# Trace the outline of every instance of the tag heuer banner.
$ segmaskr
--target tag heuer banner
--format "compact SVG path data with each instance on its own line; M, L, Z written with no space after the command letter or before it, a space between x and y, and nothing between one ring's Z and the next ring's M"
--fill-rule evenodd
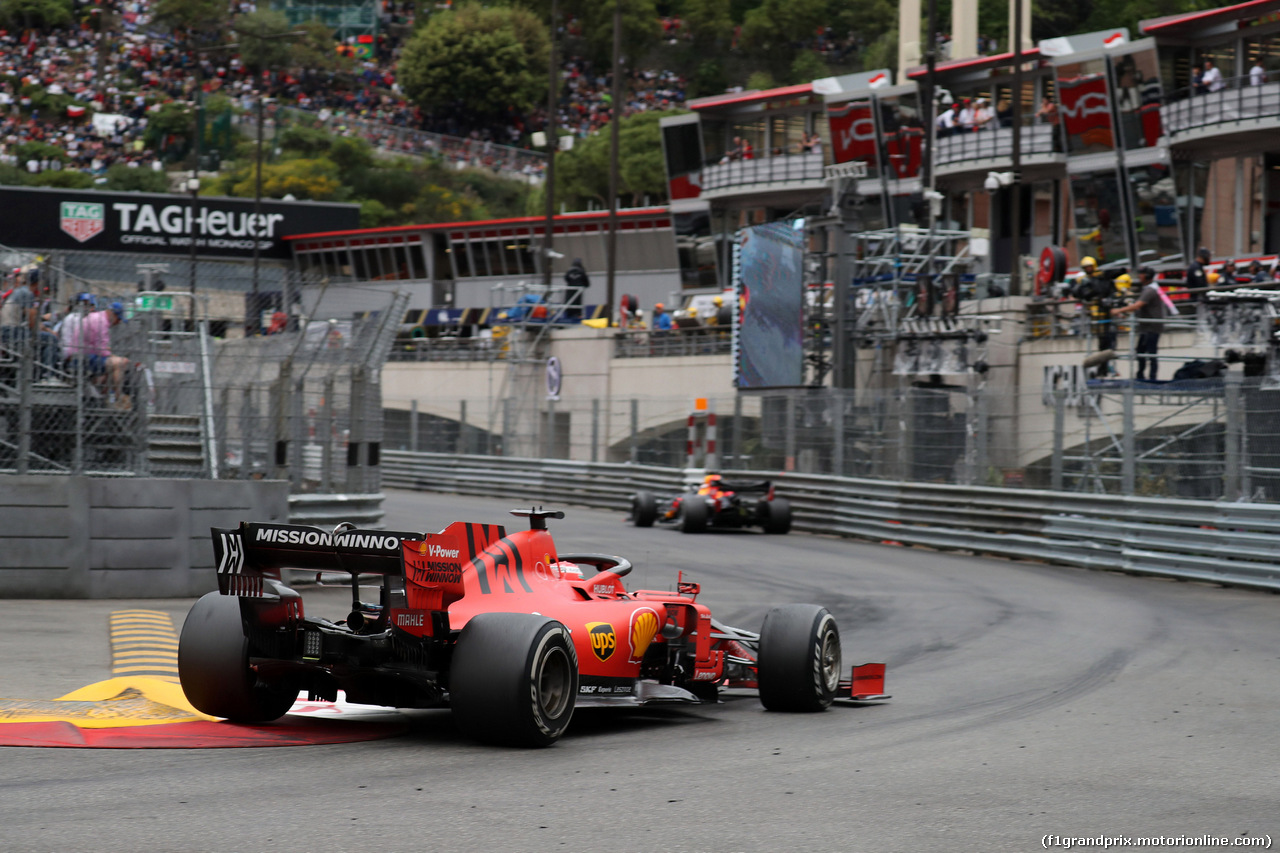
M103 251L189 256L193 233L198 257L251 257L256 242L261 258L287 259L292 256L285 236L359 228L358 205L264 200L259 214L252 199L202 197L194 201L189 196L145 193L110 193L42 188L0 187L0 244L22 249Z

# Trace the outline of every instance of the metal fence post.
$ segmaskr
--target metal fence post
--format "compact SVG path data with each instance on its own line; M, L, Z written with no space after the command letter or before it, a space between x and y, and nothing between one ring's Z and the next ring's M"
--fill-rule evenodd
M793 390L788 390L783 397L785 409L784 462L784 471L796 471L796 398Z
M34 347L32 341L33 336L27 331L24 336L23 355L18 371L19 393L18 434L18 452L16 468L16 474L24 475L29 472L31 445L32 393Z
M833 437L832 469L830 473L835 476L844 476L844 443L845 389L833 389L831 395L831 417Z
M365 491L364 475L365 471L364 458L366 437L365 408L368 395L368 378L364 370L359 368L351 370L349 410L349 441L347 451L347 465L346 492L358 494Z
M465 455L468 451L467 424L467 401L464 399L460 401L460 413L456 445L455 450L456 454Z
M84 450L85 412L84 400L85 396L85 384L84 365L85 359L78 357L75 361L76 367L76 399L75 422L75 441L73 453L72 473L76 475L83 474L85 466Z
M332 375L327 375L323 383L323 402L321 410L321 421L317 429L317 439L319 443L321 456L320 467L320 490L325 493L332 492L336 487L337 479L334 473L333 457L334 413L333 401L334 383Z
M898 459L899 465L899 471L896 479L903 480L910 479L912 474L914 449L913 388L904 381L900 381L899 388L899 431L900 435Z
M731 433L732 443L731 453L735 463L735 467L742 468L741 454L742 442L742 429L743 413L742 396L739 392L734 394L734 415ZM729 459L729 454L725 453L725 458Z
M986 391L988 386L984 378L979 380L975 401L977 408L976 436L975 446L976 454L975 458L976 474L975 484L980 485L986 484L989 461L988 447L989 443L989 410L987 404Z
M240 417L241 451L240 480L250 479L253 466L254 425L253 420L253 389L250 385L243 388Z
M1136 463L1135 452L1136 442L1134 416L1134 393L1133 382L1129 381L1125 389L1123 399L1123 422L1121 470L1122 476L1122 495L1133 495L1136 487Z
M419 448L419 417L418 402L415 398L411 403L409 419L409 449L413 452L418 452Z
M639 450L638 443L638 425L639 421L638 402L638 398L632 398L630 402L630 462L634 464L638 463Z
M1051 489L1055 491L1063 491L1064 481L1065 402L1067 390L1060 385L1053 387L1054 405L1053 448L1051 462Z
M546 414L544 425L544 449L543 458L548 459L555 458L554 454L555 436L555 397L548 394Z
M511 409L511 397L502 399L502 456L512 456L511 431L511 425L510 421Z
M593 398L592 405L591 440L590 460L593 464L598 461L599 430L600 412L600 404L598 398Z
M1227 371L1224 378L1225 414L1225 446L1223 480L1223 499L1230 501L1236 501L1247 497L1248 491L1242 488L1241 476L1245 461L1242 451L1243 423L1241 408L1241 375L1234 371Z
M289 397L288 438L286 443L289 477L292 489L299 489L305 478L305 460L303 443L305 379L297 381L293 394Z

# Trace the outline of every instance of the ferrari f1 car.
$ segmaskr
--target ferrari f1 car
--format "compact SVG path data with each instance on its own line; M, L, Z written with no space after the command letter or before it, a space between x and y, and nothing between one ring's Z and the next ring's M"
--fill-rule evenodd
M784 498L777 497L771 481L729 481L716 474L708 474L701 484L691 484L685 493L672 497L659 498L646 491L637 492L632 499L631 521L637 527L651 527L655 522L671 524L686 533L702 532L709 527L736 528L759 526L767 533L782 534L789 532L791 525L791 510L789 502Z
M183 626L178 651L179 676L186 696L203 713L245 723L270 721L285 715L303 690L312 698L334 700L341 689L350 702L406 708L449 707L463 732L479 740L521 746L548 746L563 735L576 707L714 702L721 687L754 687L767 710L822 711L838 697L867 701L883 697L883 664L854 667L850 678L842 681L840 636L833 615L818 605L796 604L770 609L759 634L722 625L698 599L699 584L679 580L675 591L627 591L622 580L633 568L622 556L559 553L545 523L563 512L519 509L511 514L529 518L530 529L509 533L499 525L456 522L437 534L359 530L346 523L329 532L310 526L242 522L238 528L212 530L219 588L196 601ZM351 573L352 610L337 621L305 614L301 595L281 582L281 568ZM360 575L381 576L379 602L360 601Z

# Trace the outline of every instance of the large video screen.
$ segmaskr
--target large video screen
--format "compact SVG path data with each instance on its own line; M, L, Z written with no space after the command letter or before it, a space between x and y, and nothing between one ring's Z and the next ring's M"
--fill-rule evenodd
M734 338L736 385L740 390L799 386L803 380L803 231L784 221L743 229L739 245L739 273L737 284L740 310Z

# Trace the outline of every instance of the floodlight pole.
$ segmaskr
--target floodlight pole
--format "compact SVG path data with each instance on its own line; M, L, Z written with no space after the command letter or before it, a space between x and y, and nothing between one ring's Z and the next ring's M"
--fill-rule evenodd
M607 253L608 257L605 321L611 326L614 309L617 254L618 198L619 191L620 123L622 118L621 53L621 10L622 0L614 0L613 31L613 51L610 166L609 182L610 210Z
M554 172L555 159L558 142L556 131L556 116L558 103L557 30L558 13L556 0L551 1L550 33L551 43L550 50L547 118L545 129L548 156L544 182L545 210L545 231L543 245L543 283L546 290L546 298L549 298L552 278L552 263L554 208L555 201Z
M1014 32L1012 40L1013 76L1012 111L1011 168L1013 175L1010 206L1011 228L1013 236L1011 257L1012 259L1008 291L1009 295L1019 295L1021 272L1020 264L1021 240L1021 138L1022 112L1022 54L1023 0L1011 0L1014 4Z

